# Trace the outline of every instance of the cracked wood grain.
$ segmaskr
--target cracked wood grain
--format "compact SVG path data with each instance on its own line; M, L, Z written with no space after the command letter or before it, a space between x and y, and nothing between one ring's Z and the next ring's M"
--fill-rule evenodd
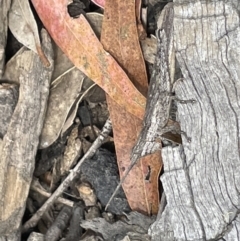
M178 105L178 119L180 120L181 128L193 140L189 143L183 138L183 146L173 148L171 147L163 148L162 155L164 166L164 174L161 178L166 196L167 204L165 209L149 231L152 237L152 241L166 241L179 240L183 241L194 240L238 240L240 227L239 220L239 209L240 205L239 192L240 177L239 172L240 165L239 144L240 104L239 98L240 90L240 44L238 40L240 36L240 27L239 14L240 6L238 1L192 1L174 0L174 33L176 56L185 80L176 87L176 96L182 99L196 99L196 104Z

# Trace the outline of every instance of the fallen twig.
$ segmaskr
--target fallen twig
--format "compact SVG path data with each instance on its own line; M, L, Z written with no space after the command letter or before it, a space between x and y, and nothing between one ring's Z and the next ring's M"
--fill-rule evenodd
M22 232L26 232L29 228L35 227L38 222L42 216L51 206L56 200L65 190L66 188L70 186L74 179L78 176L80 172L80 168L82 164L85 160L90 158L94 155L97 150L108 136L112 128L111 122L109 118L105 124L100 134L86 153L83 157L75 167L75 168L71 170L70 174L68 176L61 184L52 195L43 205L32 217L31 219L30 219L23 225Z
M34 191L39 194L47 198L49 198L52 194L43 189L43 188L39 182L36 178L33 178L30 188L33 192ZM63 204L67 206L72 207L74 206L74 202L71 201L67 199L59 197L56 201L59 203Z

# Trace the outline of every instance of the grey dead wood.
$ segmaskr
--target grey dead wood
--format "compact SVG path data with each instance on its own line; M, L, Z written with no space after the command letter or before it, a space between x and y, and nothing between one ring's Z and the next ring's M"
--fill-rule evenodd
M79 241L80 237L82 236L83 230L80 225L81 221L84 219L84 215L85 211L84 206L82 201L81 201L75 205L73 209L72 215L69 226L67 235L66 236L65 241Z
M31 51L26 49L23 53L20 60L21 66L18 70L20 73L19 99L11 119L8 130L3 139L2 143L0 163L0 237L10 240L19 240L20 227L32 178L35 162L35 157L39 141L39 137L41 132L46 109L49 91L49 86L53 68L53 54L50 37L47 35L46 31L42 31L42 35L44 50L51 64L50 68L45 68L37 55Z
M54 221L48 229L45 235L44 240L47 241L55 241L59 240L60 236L62 236L63 232L67 227L72 215L72 208L67 206L64 206Z
M139 239L135 239L141 241L146 241L150 240L150 237L146 234L149 227L155 219L155 216L149 217L137 212L131 212L128 214L126 214L126 220L120 220L114 223L110 223L108 222L103 218L95 218L91 220L83 220L80 225L85 229L89 229L96 232L96 233L101 234L104 239L108 241L119 240L117 237L125 237L126 235L133 236L138 236Z
M11 0L1 0L0 3L0 80L2 76L4 71L5 59L5 49L7 41L8 20L8 14L11 4Z
M2 83L4 84L0 84L0 114L1 112L0 119L0 138L4 138L2 137L6 134L9 123L14 110L18 100L18 85L14 84Z
M240 168L239 145L240 99L240 29L239 14L240 6L239 1L218 1L192 1L174 0L174 33L176 56L185 79L176 88L176 96L182 99L195 99L197 103L184 105L178 104L178 118L182 128L192 140L189 144L183 138L183 146L163 148L162 153L164 165L164 174L161 178L167 200L167 204L163 212L149 230L153 241L182 241L193 240L197 241L210 240L239 240L240 225L239 220L239 210L240 204L239 193L240 177L239 172Z

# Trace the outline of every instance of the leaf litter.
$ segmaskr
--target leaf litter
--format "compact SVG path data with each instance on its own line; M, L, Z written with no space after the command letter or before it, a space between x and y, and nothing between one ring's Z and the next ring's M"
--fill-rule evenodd
M41 19L44 25L48 30L54 40L57 44L74 64L78 68L84 72L87 76L104 89L105 92L121 106L134 115L141 119L144 115L144 110L146 103L146 99L136 88L129 79L126 74L111 55L104 50L102 45L97 38L86 19L83 15L76 19L72 19L68 14L66 7L65 9L66 1L64 0L56 0L48 1L43 4L43 2L39 0L32 0L33 4Z
M78 130L81 129L79 122L75 117L77 112L79 103L81 102L84 96L84 93L90 92L94 85L84 74L73 65L58 47L55 47L55 67L51 84L51 93L49 99L49 103L45 123L49 123L47 118L51 118L52 127L47 130L45 136L44 131L44 127L42 132L41 143L45 143L46 146L53 144L66 133L69 128L76 127L71 141L69 139L69 148L73 148L68 155L66 151L66 156L70 156L66 162L68 167L66 167L61 171L68 172L70 168L78 158L82 143L78 138ZM131 83L130 79L134 81L137 79L141 80L138 75L136 78L134 72L141 70L145 70L145 67L141 68L137 67L134 71L128 70L125 66L130 66L134 63L129 64L126 62L122 64L120 60L113 55L118 60L118 64L114 62L112 56L107 54L107 62L110 68L106 68L101 61L101 59L106 53L96 40L94 35L85 33L82 34L89 37L89 40L93 40L91 44L92 48L92 53L97 53L97 48L101 49L97 62L103 66L98 71L102 72L102 76L106 75L105 69L110 73L116 71L115 75L120 73L121 78L116 78L114 74L110 79L120 80L124 81L118 85L116 90L115 83L110 83L108 87L104 86L104 83L98 82L108 94L110 87L114 87L116 92L110 93L113 99L115 96L119 104L115 104L114 111L112 111L111 103L109 108L112 113L116 112L116 122L121 121L122 125L114 129L114 139L118 155L118 159L129 159L129 154L134 143L137 137L137 132L139 132L141 128L141 120L143 116L143 108L145 104L145 98L142 97L146 95L147 81L146 73L144 74L145 84L144 81L137 81L133 84L137 85L141 92L135 91L137 90ZM10 81L18 82L19 77L14 70L17 65L17 56L21 54L21 50L7 63L4 78ZM90 23L91 26L95 32L96 36L100 37L102 21L103 15L96 13L91 13L86 15L86 17ZM149 158L147 158L145 163L142 162L139 173L132 177L138 180L148 175L149 169ZM158 203L157 198L150 195L148 199L146 195L145 202L148 203L150 199L152 199L147 208L140 208L143 212L151 214L157 208L152 202ZM86 64L82 67L82 70L86 70L87 75L93 76L93 80L98 80L98 76L96 77L94 70L89 71L89 65L96 62L92 61L90 56L90 62L85 59L85 62L79 62ZM157 193L157 186L152 186L148 183L146 183L136 192L140 194L143 189L144 191L147 196L146 191ZM127 84L127 88L131 88L124 93L117 93L126 97L121 100L116 97L116 93L120 86L123 86L124 83ZM149 49L147 46L143 52L145 60L152 63L151 56L154 56L154 49L148 53ZM92 31L83 16L80 16L80 22L84 25L81 27L88 31ZM123 62L127 60L129 55L128 50L121 49L124 61ZM52 181L57 180L60 175L57 172L53 171ZM74 47L69 52L65 44L63 50L68 53L68 57L72 60L70 55L73 51ZM130 197L128 201L133 204L133 208L138 209L139 204L135 204ZM157 181L158 171L155 167L151 167L151 171L155 172L156 181ZM69 20L67 15L65 15L64 23L71 24L72 19ZM135 190L130 180L130 186L126 192L131 192ZM129 105L130 102L130 107L126 108L126 99L130 97ZM129 40L121 39L122 43L126 46ZM121 118L120 112L126 117L124 122ZM123 131L119 131L129 125L133 126ZM136 106L134 111L133 102L142 104ZM145 46L150 44L147 37ZM73 61L76 66L76 53L74 56L75 60ZM42 148L45 144L40 144L38 148ZM58 92L58 97L51 97L56 96L54 91ZM71 48L71 37L68 43ZM82 40L82 44L86 44L86 40ZM130 141L132 134L136 136ZM123 136L122 143L118 140ZM128 78L124 72L125 70L130 78ZM89 133L91 133L93 129L89 128ZM59 19L52 18L52 20L58 21ZM133 199L137 197L136 195L132 195ZM97 105L90 102L88 103L91 105ZM126 3L122 2L122 8ZM110 37L114 36L113 34L109 33ZM143 63L143 59L140 61L137 57L137 60ZM111 100L108 96L108 104ZM135 101L138 97L141 101ZM48 134L51 138L45 138ZM72 33L78 32L73 29ZM124 29L123 30L122 34L126 33ZM84 88L84 81L87 82ZM51 101L53 101L52 108L51 107ZM127 148L125 144L127 144L130 143ZM124 151L129 153L124 155ZM119 168L121 171L121 162ZM43 8L46 9L48 5ZM123 22L127 20L124 18ZM154 41L152 41L153 45L154 47ZM118 154L122 151L121 155ZM138 35L134 33L136 37ZM74 152L74 146L76 148ZM48 12L45 13L47 16Z

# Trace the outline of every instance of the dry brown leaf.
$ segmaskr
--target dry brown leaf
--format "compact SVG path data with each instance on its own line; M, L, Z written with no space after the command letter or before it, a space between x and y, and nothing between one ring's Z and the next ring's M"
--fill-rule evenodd
M105 49L111 53L123 68L133 82L145 96L147 92L147 76L144 61L142 56L137 32L134 1L123 0L115 1L107 0L105 3L105 11L102 29L101 40ZM132 209L141 211L149 214L158 212L158 175L162 164L160 161L160 153L156 153L156 154L142 158L139 162L133 169L125 181L123 187L129 203ZM113 100L107 97L113 128L115 144L120 175L123 176L125 171L130 163L130 157L131 151L141 130L142 121L127 112Z
M141 119L143 119L146 102L146 98L142 95L139 92L131 82L123 70L119 66L112 56L104 50L102 45L98 40L90 26L83 15L76 19L72 19L68 14L66 6L68 1L66 0L50 0L46 1L36 0L32 0L34 6L45 27L46 27L53 39L74 64L77 67L81 70L91 79L104 89L105 92L109 94L117 103L129 112Z
M49 66L50 64L48 60L42 50L36 22L34 17L30 8L29 1L27 0L13 0L11 6L8 17L9 19L9 27L11 31L17 40L21 43L28 48L32 50L39 55L41 59L45 66Z
M45 148L49 146L57 139L60 134L64 124L66 120L70 110L76 100L79 96L82 90L83 81L85 77L82 72L75 68L73 70L60 77L61 79L55 87L51 89L48 102L48 107L40 139L39 148Z
M92 206L96 205L97 201L97 197L96 194L90 184L86 182L81 182L83 183L77 184L75 186L78 191L79 195L84 202L86 206Z
M52 80L50 94L49 99L49 103L41 136L39 148L45 148L52 144L55 140L59 137L60 133L64 133L72 124L76 115L78 105L85 95L95 84L85 76L80 70L73 66L73 65L64 53L54 44L55 61L54 76L58 78Z
M157 41L155 36L151 34L150 38L145 38L140 40L141 47L145 61L146 61L153 64L155 59L155 56L157 48ZM87 13L86 16L89 22L97 37L100 38L102 25L103 17L103 15L98 13Z

